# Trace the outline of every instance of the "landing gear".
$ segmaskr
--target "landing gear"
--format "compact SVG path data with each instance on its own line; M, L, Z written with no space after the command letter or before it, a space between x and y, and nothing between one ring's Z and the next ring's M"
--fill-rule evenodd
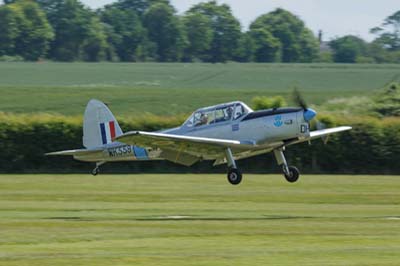
M237 185L241 183L242 179L242 173L237 169L232 168L234 169L229 169L227 176L229 183L233 185Z
M283 152L284 151L284 147L280 149L274 150L274 154L277 161L278 165L282 165L283 172L286 180L291 183L294 183L298 181L300 174L299 170L296 167L292 166L288 166L288 165Z
M241 183L242 179L242 174L237 168L232 152L230 148L227 148L225 152L226 154L226 158L228 165L228 172L227 177L230 184L234 185L238 185Z
M96 162L96 167L92 170L91 174L94 176L97 176L100 172L100 166L106 163L104 162L98 162L97 164Z
M91 172L93 176L97 176L98 175L100 171L99 167L95 167L92 171L93 172Z
M300 173L298 169L297 168L293 166L289 166L287 170L284 170L284 175L287 181L291 183L295 183L299 178ZM284 169L286 168L285 166Z

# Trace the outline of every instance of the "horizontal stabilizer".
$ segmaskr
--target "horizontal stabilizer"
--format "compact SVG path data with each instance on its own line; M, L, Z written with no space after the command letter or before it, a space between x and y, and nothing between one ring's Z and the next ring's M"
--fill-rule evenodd
M96 153L101 152L104 150L101 148L97 149L89 149L91 150L86 149L70 150L62 151L47 153L44 155L49 156L81 156L90 155Z

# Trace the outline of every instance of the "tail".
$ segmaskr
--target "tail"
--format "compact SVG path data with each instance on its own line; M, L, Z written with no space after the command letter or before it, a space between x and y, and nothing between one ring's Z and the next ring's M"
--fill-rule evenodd
M112 113L107 106L103 103L97 100L92 99L88 104L86 108L84 116L83 131L83 144L87 149L91 149L105 145L113 142L115 138L123 134L123 133L117 121Z

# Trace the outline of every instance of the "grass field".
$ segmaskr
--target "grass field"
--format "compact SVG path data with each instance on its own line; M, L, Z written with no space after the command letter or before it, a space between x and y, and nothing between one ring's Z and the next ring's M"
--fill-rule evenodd
M125 116L148 112L156 114L171 115L191 112L199 107L235 100L242 100L249 104L254 96L268 95L280 95L288 97L295 86L299 87L311 103L320 104L329 99L365 95L393 80L400 81L400 65L352 65L330 64L183 64L166 64L148 63L128 64L106 63L0 63L0 111L24 113L41 112L52 112L70 115L81 114L88 100L94 97L109 103L115 114Z
M241 186L233 187L220 175L113 175L94 177L87 175L0 175L0 265L14 266L79 265L111 265L115 266L130 265L172 265L342 265L359 266L363 265L396 266L400 264L400 176L306 176L297 184L287 184L281 176L248 175Z

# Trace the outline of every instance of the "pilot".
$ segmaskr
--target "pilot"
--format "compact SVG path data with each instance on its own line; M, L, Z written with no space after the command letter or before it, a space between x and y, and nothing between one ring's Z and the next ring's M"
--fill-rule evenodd
M200 117L199 122L195 125L197 126L206 125L208 121L207 115L203 113L202 113Z
M201 125L206 125L208 121L208 118L206 114L202 114L200 119Z

